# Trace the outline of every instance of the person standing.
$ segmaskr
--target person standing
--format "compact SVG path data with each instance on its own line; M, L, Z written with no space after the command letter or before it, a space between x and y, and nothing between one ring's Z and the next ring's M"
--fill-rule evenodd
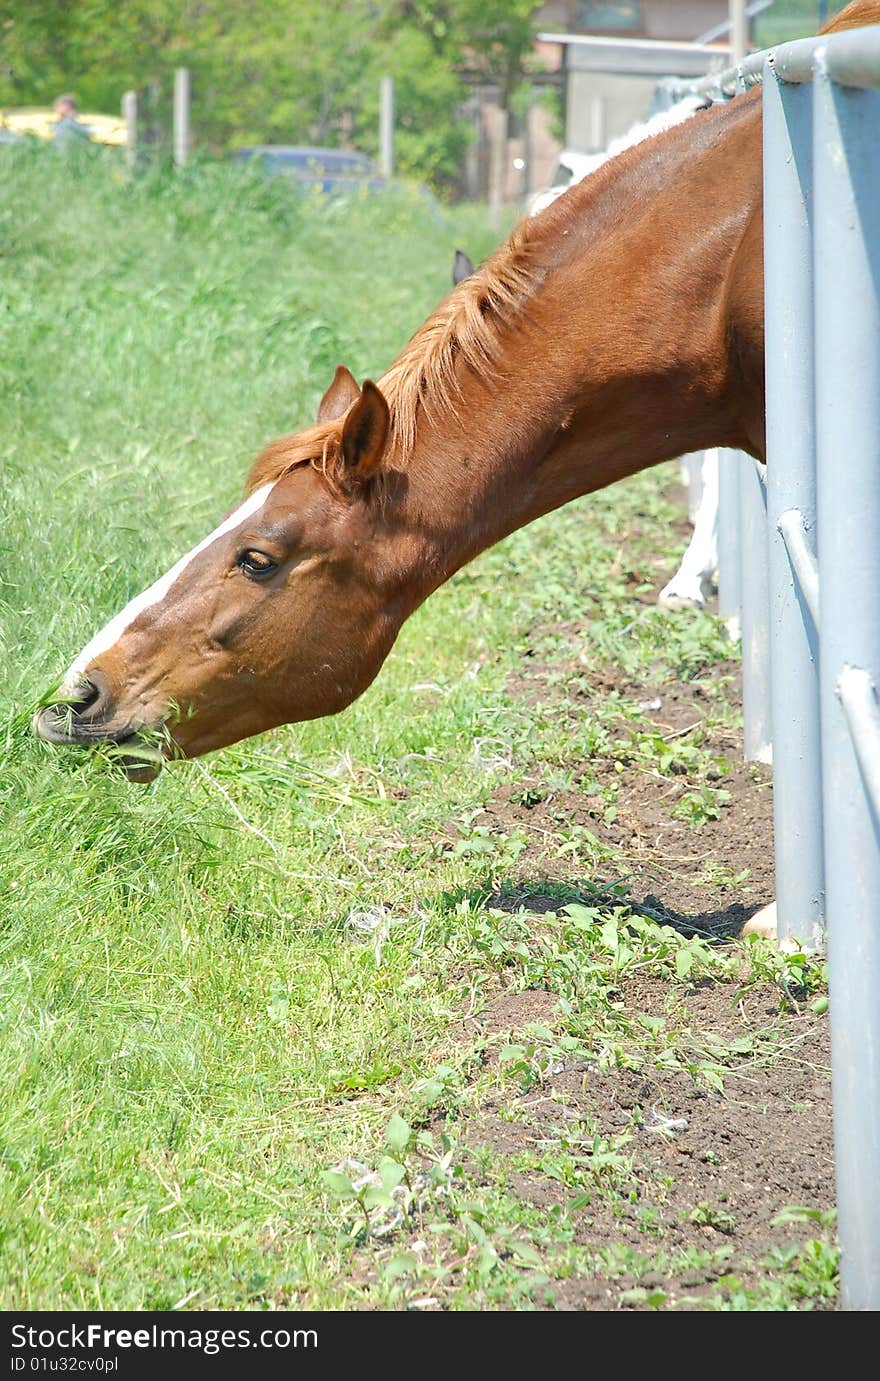
M75 95L67 92L57 98L52 105L57 118L53 136L56 146L62 148L79 141L91 139L91 130L78 120L78 105Z

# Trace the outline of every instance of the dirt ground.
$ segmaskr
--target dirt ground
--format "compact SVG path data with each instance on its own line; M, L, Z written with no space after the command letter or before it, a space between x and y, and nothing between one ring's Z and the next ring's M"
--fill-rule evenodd
M537 839L564 812L570 823L585 825L601 842L613 846L623 861L630 899L648 914L684 930L718 938L736 936L752 914L774 898L772 773L764 765L744 763L740 727L706 727L715 687L723 683L728 704L741 707L739 668L735 662L721 662L695 681L636 685L608 670L590 671L588 690L578 692L578 701L585 710L613 690L644 707L645 717L668 742L701 728L704 746L726 760L729 769L712 783L730 796L717 819L705 821L699 829L670 816L670 801L692 784L683 776L663 784L633 763L617 767L592 760L573 764L576 782L579 777L613 783L618 792L617 817L611 826L604 823L601 800L576 790L523 804L524 789L536 784L521 781L499 788L480 821L503 830L519 825ZM525 700L546 695L547 666L529 661L511 682L512 693ZM743 885L712 887L706 880L713 870L735 876L748 873ZM540 871L552 880L567 880L565 872L543 858ZM529 909L540 909L540 898L529 897ZM537 847L529 855L537 860Z
M543 1092L525 1094L516 1104L517 1120L511 1120L509 1100L487 1104L464 1132L465 1139L508 1157L555 1139L560 1121L559 1095L564 1095L566 1119L582 1120L606 1139L624 1131L637 1110L645 1120L635 1140L634 1173L640 1191L635 1202L597 1197L573 1218L576 1242L593 1250L628 1248L641 1257L691 1251L690 1268L628 1275L624 1255L619 1270L554 1283L551 1307L567 1310L646 1309L641 1292L661 1291L680 1308L698 1308L720 1278L733 1274L746 1290L758 1287L766 1254L799 1244L814 1233L803 1222L774 1226L772 1219L792 1205L820 1212L834 1205L834 1176L827 1022L808 1011L787 1021L785 1038L765 1058L726 1078L724 1093L703 1089L685 1071L565 1069L549 1079ZM709 986L693 990L686 1001L694 1023L723 1039L762 1035L779 1012L778 994L755 992L732 1007L729 990ZM552 1021L556 999L544 992L501 995L485 1016L486 1030L513 1036L527 1023ZM510 1174L508 1190L544 1210L568 1207L572 1191L541 1173ZM623 984L626 1003L649 1015L665 1011L666 984L652 982ZM660 1134L664 1119L676 1125L674 1133Z
M696 984L686 992L687 1021L725 1041L750 1037L760 1054L724 1080L724 1093L703 1089L684 1070L564 1068L550 1077L544 1090L522 1095L512 1119L509 1098L486 1105L465 1130L466 1141L507 1156L551 1142L558 1131L562 1093L568 1120L580 1119L606 1139L633 1125L633 1112L645 1119L636 1136L635 1169L640 1188L637 1203L597 1198L574 1217L576 1242L595 1249L628 1247L644 1255L690 1250L692 1269L627 1276L625 1250L620 1270L557 1282L552 1289L553 1307L569 1310L644 1309L653 1290L684 1308L698 1309L718 1279L732 1272L747 1290L757 1287L766 1254L813 1236L803 1222L773 1227L770 1220L792 1204L820 1212L834 1205L834 1173L827 1017L802 1008L781 1019L778 989L752 990L733 1001L730 985ZM622 854L631 903L639 910L685 932L723 942L737 935L746 919L774 896L772 786L768 769L743 763L740 729L718 725L708 731L708 743L730 766L714 785L730 793L729 805L698 827L671 818L669 795L682 788L632 764L573 763L574 778L616 781L618 813L611 824L604 824L601 799L576 790L542 795L537 782L510 781L496 791L479 822L506 831L519 826L531 840L519 861L517 885L491 898L502 909L555 910L561 905L542 881L577 883L570 866L540 846L564 815ZM692 683L628 684L617 673L590 671L587 689L576 692L585 708L613 689L641 704L664 738L694 732L714 703L713 684L729 679L731 700L738 696L738 667L729 662ZM500 993L481 1019L483 1032L511 1034L533 1022L552 1023L557 1000L548 992ZM557 661L551 678L539 659L526 656L509 689L527 703L567 694ZM541 1173L512 1173L507 1187L524 1200L545 1209L570 1203L571 1190ZM633 978L621 984L627 1007L657 1017L668 1011L669 986L658 980Z

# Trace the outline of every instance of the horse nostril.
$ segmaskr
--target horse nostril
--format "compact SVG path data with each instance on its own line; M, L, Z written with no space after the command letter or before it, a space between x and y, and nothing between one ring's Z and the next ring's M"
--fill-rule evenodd
M86 714L88 710L93 710L101 698L101 690L90 677L81 677L77 683L75 690L71 690L65 698L50 706L51 710L78 718L80 714Z
M33 723L37 734L48 741L60 744L89 741L100 735L101 726L107 720L112 709L112 699L109 686L99 671L87 677L82 676L72 690L64 699L46 706L35 715Z
M77 724L88 724L98 722L106 715L110 700L110 691L105 679L97 670L88 676L81 675L78 681L64 700L51 707L57 724L64 722L75 728Z
M96 706L101 697L101 689L90 678L84 678L77 688L76 698L68 700L65 707L72 715L79 716Z

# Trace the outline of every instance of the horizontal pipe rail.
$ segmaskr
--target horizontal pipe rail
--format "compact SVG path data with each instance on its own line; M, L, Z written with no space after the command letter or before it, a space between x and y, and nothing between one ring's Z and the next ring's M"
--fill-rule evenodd
M779 47L770 54L770 60L775 74L780 80L789 84L800 84L812 82L813 77L813 67L816 50L829 42L823 35L819 37L797 40Z
M849 1310L880 1309L880 804L880 257L880 22L861 28L786 44L695 82L677 81L666 88L676 97L697 93L725 102L763 81L764 229L768 487L764 491L745 469L738 510L742 586L744 738L754 729L747 691L765 674L760 581L754 579L757 501L766 503L770 601L769 686L772 710L776 870L780 936L815 937L827 922L835 1147L842 1308Z
M809 542L801 511L792 508L780 516L777 526L782 537L794 576L815 626L819 627L820 611L820 587L818 562Z
M813 81L816 58L821 51L829 80L844 87L864 89L880 87L880 30L876 25L837 34L821 35L817 38L786 44L775 50L773 57L774 67L780 79L788 83L804 83Z
M842 707L863 781L876 821L880 822L880 711L875 686L869 672L861 668L846 666L840 673L837 683L837 694Z
M743 62L697 80L672 83L670 89L677 99L686 94L708 95L715 100L729 100L744 90L760 84L763 79L765 62L769 62L780 80L794 85L813 81L816 56L822 50L830 79L841 86L866 89L880 87L880 31L876 25L838 33L791 41L774 49L751 54Z

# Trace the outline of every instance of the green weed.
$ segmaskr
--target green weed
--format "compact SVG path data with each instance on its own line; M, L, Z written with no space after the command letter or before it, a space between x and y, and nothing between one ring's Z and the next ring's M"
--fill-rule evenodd
M533 1170L564 1188L573 1209L540 1211L506 1187L511 1168L488 1151L481 1160L457 1125L488 1099L550 1094L556 1070L675 1069L715 1089L732 1071L772 1056L773 1043L715 1044L685 1017L680 994L700 983L774 984L783 1005L822 997L822 968L751 945L744 956L687 939L628 903L619 857L594 831L565 819L549 845L571 860L578 885L541 886L558 911L530 911L520 876L533 831L499 825L483 813L498 782L527 774L523 807L583 789L607 822L617 805L613 789L574 779L572 763L635 761L700 793L719 768L697 732L663 740L624 696L591 694L594 666L619 665L628 676L696 676L730 654L720 627L710 618L637 613L617 559L623 543L639 566L637 589L670 558L668 471L638 477L526 528L461 572L410 620L370 693L337 718L280 730L198 764L171 764L150 787L132 788L109 756L59 752L39 743L28 730L32 713L95 629L213 526L239 494L248 462L268 439L306 423L341 359L361 377L379 373L446 290L456 243L480 258L492 245L478 208L439 217L414 202L350 204L343 218L250 171L200 162L183 177L161 170L126 182L102 159L73 164L49 150L4 149L0 250L5 265L0 356L0 1302L8 1309L533 1308L555 1281L618 1266L573 1244L573 1220L585 1196L630 1202L632 1138L584 1125L541 1152ZM496 1037L461 1033L497 991L545 990L556 998L554 1019ZM582 674L526 704L509 689L532 652ZM833 1288L830 1261L806 1245L794 1271L803 1305ZM668 1012L648 1017L623 999L621 984L643 976L668 986ZM653 1246L659 1223L643 1212L639 1240ZM713 681L713 715L731 715ZM488 903L521 892L521 909Z

